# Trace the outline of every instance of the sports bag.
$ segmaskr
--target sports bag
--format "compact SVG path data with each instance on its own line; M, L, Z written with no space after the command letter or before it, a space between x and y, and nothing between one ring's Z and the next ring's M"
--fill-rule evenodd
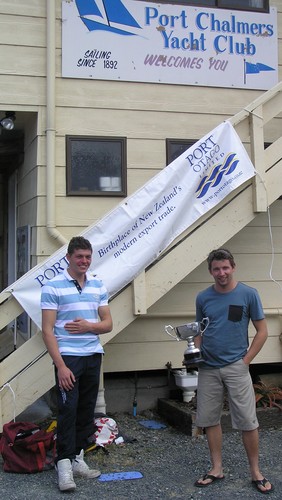
M10 422L4 424L0 444L0 449L3 459L3 469L5 472L24 473L35 473L52 468L54 465L56 445L55 436L53 431L47 432L41 429L33 423L25 422Z

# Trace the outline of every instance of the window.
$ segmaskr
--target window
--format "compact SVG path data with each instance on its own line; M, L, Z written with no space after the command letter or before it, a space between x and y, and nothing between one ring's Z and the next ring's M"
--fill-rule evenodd
M167 165L177 158L178 157L185 151L194 144L195 144L196 141L189 140L173 139L167 139L166 142L166 153Z
M194 5L198 7L202 7L205 6L210 8L215 7L225 9L232 9L248 11L254 11L269 12L269 0L150 0L158 3L165 3L181 5Z
M217 3L217 7L222 8L230 9L251 10L269 12L269 0L217 0L216 5Z
M126 138L108 137L66 136L66 174L67 196L126 196L127 187L126 184Z

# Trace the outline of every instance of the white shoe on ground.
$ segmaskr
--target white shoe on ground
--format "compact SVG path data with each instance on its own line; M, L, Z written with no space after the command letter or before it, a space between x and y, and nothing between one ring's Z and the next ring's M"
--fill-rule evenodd
M72 469L74 476L78 476L91 479L92 478L96 478L100 476L101 474L100 470L90 469L84 460L84 450L81 450L80 454L76 456L76 457L72 462Z
M56 469L58 474L58 484L60 491L70 491L75 490L76 486L76 485L73 479L73 473L71 461L68 459L63 459L58 461L56 465Z

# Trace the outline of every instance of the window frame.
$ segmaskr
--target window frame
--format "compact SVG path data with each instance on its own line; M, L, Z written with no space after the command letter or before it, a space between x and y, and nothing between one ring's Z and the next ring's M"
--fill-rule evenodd
M127 197L127 138L125 137L94 136L76 135L66 135L66 196L98 196ZM120 157L121 169L120 175L121 185L120 190L103 190L102 189L96 190L76 190L72 189L72 177L73 173L72 158L72 142L88 142L111 143L120 143L121 151L121 159Z
M247 6L243 5L239 6L234 6L234 4L230 5L228 5L228 0L216 0L216 7L218 8L232 10L248 11L253 12L261 12L268 13L269 11L269 0L262 0L262 7L257 7L249 5ZM244 3L244 0L241 0L242 4Z
M228 0L198 0L200 1L194 0L151 0L152 3L164 4L177 5L184 5L188 7L190 6L204 8L202 7L211 8L218 8L228 10L238 10L243 11L269 13L270 6L269 4L269 0L262 0L263 4L261 8L259 7L253 7L249 5L247 6L244 5L244 0L238 0L242 2L242 6L228 5ZM146 1L144 0L137 0L140 1Z
M198 139L175 139L167 138L166 141L166 165L169 165L173 161L179 157L182 153L181 153L177 156L174 158L171 157L173 156L172 147L175 145L182 146L187 146L183 151L183 152L196 143Z

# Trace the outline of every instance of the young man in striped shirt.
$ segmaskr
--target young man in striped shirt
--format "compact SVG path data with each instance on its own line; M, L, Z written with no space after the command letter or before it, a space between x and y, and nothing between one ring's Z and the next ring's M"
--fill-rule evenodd
M84 450L89 444L89 438L94 432L94 412L98 393L101 363L103 348L99 340L99 335L110 332L112 328L112 319L108 301L108 294L101 280L91 274L89 270L92 259L92 247L90 242L81 236L76 236L70 240L66 256L69 263L68 268L43 286L41 299L43 340L54 363L57 393L58 414L57 419L57 467L59 486L60 491L69 491L77 488L72 476L80 476L88 478L94 478L100 476L100 471L90 470L84 459Z

